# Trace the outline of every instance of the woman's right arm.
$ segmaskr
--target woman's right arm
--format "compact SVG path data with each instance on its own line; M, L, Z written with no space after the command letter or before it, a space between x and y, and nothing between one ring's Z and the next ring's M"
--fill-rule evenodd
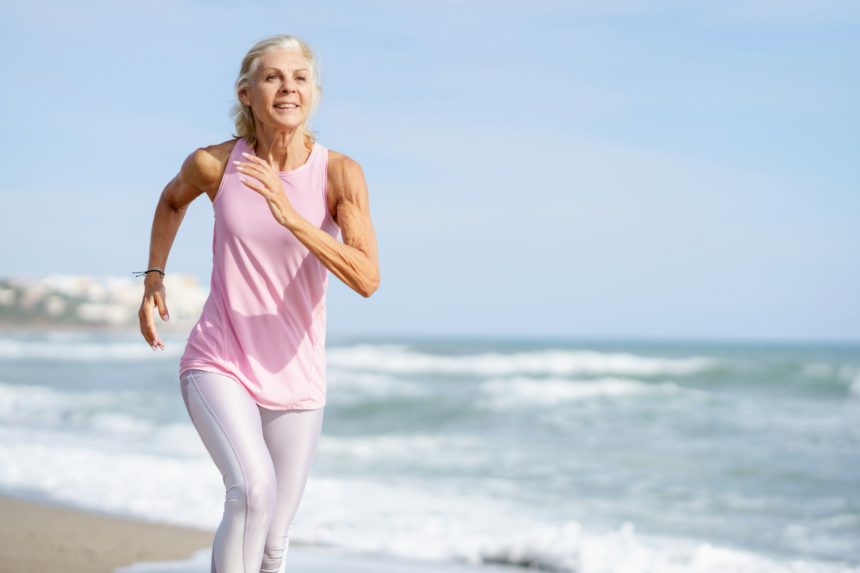
M220 180L222 166L217 153L213 153L210 148L199 148L187 157L177 175L168 183L161 194L156 207L152 226L148 264L147 269L158 268L165 272L168 255L189 204L200 195L209 192ZM145 274L143 299L138 313L141 333L153 350L165 347L163 342L157 334L153 314L153 307L157 307L162 320L169 320L165 289L161 275L153 272Z

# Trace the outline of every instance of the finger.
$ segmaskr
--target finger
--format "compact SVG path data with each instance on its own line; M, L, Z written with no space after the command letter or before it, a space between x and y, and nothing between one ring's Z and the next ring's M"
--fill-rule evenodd
M236 169L240 172L244 174L255 175L255 176L260 175L265 176L268 174L268 170L257 164L244 163L236 166Z
M266 151L266 159L255 155L249 155L243 151L242 154L249 159L248 160L262 169L274 172L274 168L275 162L272 156L272 152L271 148Z
M241 173L253 175L260 179L275 177L276 174L272 166L260 160L256 163L248 162L239 162L235 168Z
M257 157L249 156L249 161L239 161L238 159L234 159L233 163L237 168L242 167L248 168L249 167L264 167L266 162ZM252 159L257 161L250 161Z
M157 333L154 323L149 327L149 339L148 341L153 350L164 349L165 347L164 343Z
M148 324L151 334L153 351L159 348L163 350L165 346L163 342L160 338L157 333L153 314L151 310L153 307L157 307L161 311L161 306L163 306L164 313L162 319L166 313L166 306L162 298L162 294L156 291L150 301L148 316Z
M240 181L253 190L259 193L265 197L268 197L268 189L262 187L257 183L255 179L247 179L243 177L240 177Z
M169 316L166 303L166 293L160 293L156 292L154 295L156 305L157 305L162 320L167 321L169 320Z
M156 337L154 321L151 310L151 303L149 299L146 299L139 312L139 314L141 325L141 331L148 344L155 349Z
M242 152L242 155L246 157L249 161L250 162L257 164L265 164L266 162L262 159L261 158L254 155L251 155L245 152Z
M141 333L147 343L151 346L153 345L152 339L151 335L147 332L146 328L142 319L141 318L140 331Z

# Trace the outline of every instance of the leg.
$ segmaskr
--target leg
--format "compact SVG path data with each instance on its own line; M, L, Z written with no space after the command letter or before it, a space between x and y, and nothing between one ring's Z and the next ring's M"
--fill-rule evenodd
M222 475L226 491L223 516L215 536L212 554L211 573L258 573L267 535L274 512L277 492L274 470L263 436L261 419L258 405L242 386L230 377L200 370L187 370L180 379L183 398L192 421L209 453Z
M277 500L275 512L267 538L260 573L274 573L280 571L289 546L289 531L303 493L322 427L324 408L309 410L281 411L269 410L261 407L260 411L263 422L263 434L274 465L277 483Z

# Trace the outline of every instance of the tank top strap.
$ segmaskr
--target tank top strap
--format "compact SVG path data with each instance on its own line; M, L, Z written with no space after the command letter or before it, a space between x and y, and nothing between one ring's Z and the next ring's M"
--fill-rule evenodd
M324 221L328 222L332 225L336 225L328 208L328 202L327 198L328 194L328 175L329 149L320 145L320 154L318 171L320 182L318 186L320 190L320 199L325 210L325 216Z
M226 190L231 186L226 183L231 177L238 173L234 161L243 159L241 153L247 149L244 137L239 137L229 153L227 164L220 182L218 190L213 201L213 205L217 207L219 200Z

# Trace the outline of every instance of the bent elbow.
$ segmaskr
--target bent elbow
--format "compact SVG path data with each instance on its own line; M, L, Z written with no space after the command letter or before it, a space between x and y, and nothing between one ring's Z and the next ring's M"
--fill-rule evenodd
M377 272L364 286L361 293L365 298L369 298L379 287L380 281L379 273Z

